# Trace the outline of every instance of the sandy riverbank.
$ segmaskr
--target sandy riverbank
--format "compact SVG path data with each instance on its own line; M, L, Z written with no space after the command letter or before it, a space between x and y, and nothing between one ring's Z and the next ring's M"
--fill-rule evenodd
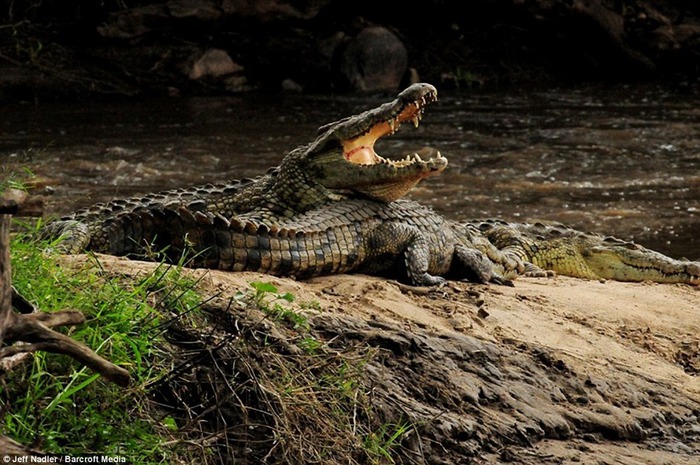
M315 310L306 310L313 331L321 337L361 339L389 354L367 365L368 381L381 399L387 400L386 411L401 411L419 425L414 440L406 440L404 454L422 456L426 463L481 463L566 464L570 463L643 464L696 464L700 445L700 289L684 285L587 281L563 277L517 280L514 287L451 283L437 290L412 289L387 280L360 275L343 275L318 278L303 282L257 274L193 270L203 293L232 294L256 280L271 282L282 292L293 292L297 302L318 302ZM100 256L106 271L124 274L147 273L155 265Z

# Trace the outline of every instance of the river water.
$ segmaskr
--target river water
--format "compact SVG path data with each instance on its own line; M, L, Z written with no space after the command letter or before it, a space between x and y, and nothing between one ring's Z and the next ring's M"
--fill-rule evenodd
M400 158L426 145L437 149L451 161L445 172L424 182L409 195L451 218L497 217L515 221L556 220L580 229L632 240L675 257L700 258L700 95L678 94L657 87L621 86L617 87L590 87L514 93L442 93L439 101L429 107L418 130L407 124L399 133L381 140L376 147L380 155ZM99 201L175 187L258 175L277 163L286 152L315 138L317 126L383 103L388 96L272 96L246 95L231 97L211 97L103 103L18 104L0 107L0 178L29 169L36 177L39 192L47 193L47 214L62 213Z

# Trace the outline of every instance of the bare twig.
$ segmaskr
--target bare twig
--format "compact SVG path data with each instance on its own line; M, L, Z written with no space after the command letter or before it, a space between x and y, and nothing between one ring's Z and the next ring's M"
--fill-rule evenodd
M32 203L26 193L15 189L8 189L0 200L0 359L21 353L33 352L39 350L65 354L96 371L109 380L121 386L127 386L130 378L128 372L103 358L87 347L62 334L51 329L52 327L81 324L86 320L81 313L75 310L67 310L51 313L38 312L34 306L20 295L11 285L11 272L9 248L10 213L25 213L36 214L36 203ZM19 345L7 345L17 341L29 342L31 344ZM18 307L22 313L15 312L13 307Z
M38 318L31 318L35 315L14 315L14 320L10 327L6 329L5 336L6 341L20 340L32 343L28 345L14 345L0 349L0 358L24 352L33 352L39 350L68 355L77 361L99 373L107 379L121 386L128 386L130 378L128 371L111 363L98 355L90 349L67 336L52 330L40 322ZM76 313L70 311L65 313L60 311L56 318L49 318L53 324L73 324ZM80 315L80 320L84 321L84 317ZM46 314L50 317L55 314Z

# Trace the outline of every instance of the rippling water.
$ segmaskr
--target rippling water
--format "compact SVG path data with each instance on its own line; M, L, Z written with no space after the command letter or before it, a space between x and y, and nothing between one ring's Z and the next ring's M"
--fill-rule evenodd
M674 93L652 87L587 88L492 94L445 93L427 111L420 128L404 127L399 133L378 143L377 152L398 158L424 146L436 147L451 161L446 171L422 183L410 196L453 218L499 217L515 221L557 220L578 228L630 239L676 257L700 258L700 96ZM279 161L287 151L314 138L317 126L382 103L387 97L371 96L356 97L270 96L245 95L240 97L180 99L97 104L87 103L6 106L0 109L0 155L3 161L1 177L28 167L50 191L47 212L64 212L99 201L196 183L258 175Z

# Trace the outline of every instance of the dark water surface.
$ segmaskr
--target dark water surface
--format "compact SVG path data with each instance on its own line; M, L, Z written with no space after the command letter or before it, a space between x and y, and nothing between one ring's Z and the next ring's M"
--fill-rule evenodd
M442 93L438 102L429 107L418 130L407 124L398 134L381 140L376 147L379 154L399 158L427 145L438 149L451 161L446 171L420 185L410 195L452 218L498 217L517 221L554 220L582 229L632 240L676 257L700 258L700 95L676 94L657 87L621 87L492 94ZM0 107L0 178L28 167L51 191L47 207L48 213L62 213L99 201L174 187L258 175L277 163L286 152L313 139L318 126L387 101L387 96L337 97L244 95L240 97L213 97L115 103L28 104Z

